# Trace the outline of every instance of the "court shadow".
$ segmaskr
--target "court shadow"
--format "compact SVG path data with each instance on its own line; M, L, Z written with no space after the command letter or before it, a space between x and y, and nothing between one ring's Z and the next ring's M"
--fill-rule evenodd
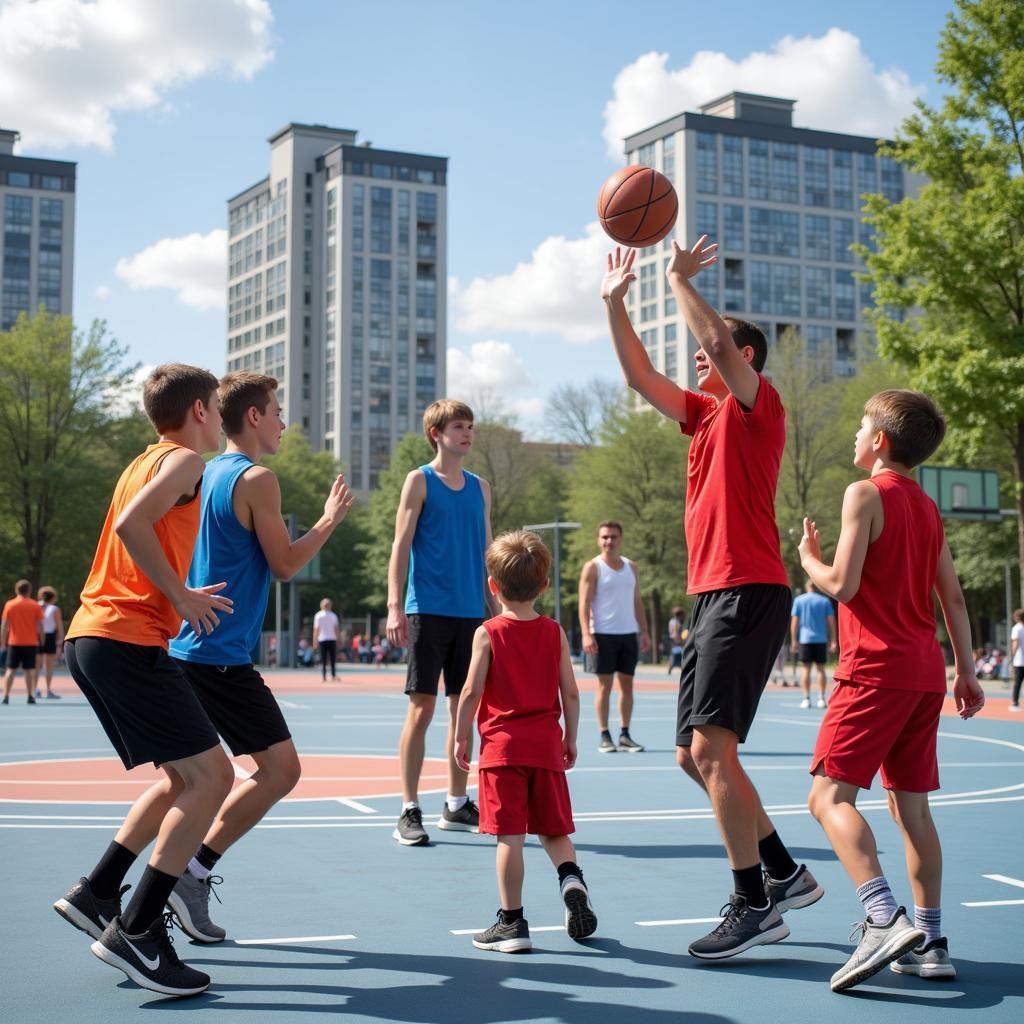
M640 859L720 859L724 857L724 848L719 844L654 844L644 845L575 843L576 851ZM796 862L835 862L835 853L829 848L790 847L789 852Z

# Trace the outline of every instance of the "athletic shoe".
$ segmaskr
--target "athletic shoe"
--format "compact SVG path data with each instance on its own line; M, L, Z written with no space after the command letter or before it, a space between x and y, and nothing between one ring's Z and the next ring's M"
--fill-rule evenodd
M622 733L618 740L618 749L624 751L636 753L643 752L645 748L630 737L628 733Z
M1010 703L1007 709L1011 712L1020 712L1020 705L1017 703ZM6 700L3 702L6 703Z
M566 931L570 938L579 941L592 935L597 929L597 917L590 901L587 887L582 876L568 875L560 884L561 897L566 908L565 921Z
M520 953L529 952L532 948L532 944L529 934L528 922L522 918L514 922L505 924L502 920L499 912L498 920L486 931L474 935L472 941L476 948L507 953Z
M53 692L48 692L45 699L52 700L57 700L61 699L61 695L57 693Z
M851 941L860 931L861 937L856 948L847 963L831 977L831 990L837 992L846 990L869 978L924 941L925 933L920 929L915 927L908 918L904 908L898 907L887 924L875 924L870 917L856 925L850 937Z
M890 968L894 973L915 975L923 978L939 980L955 979L956 971L950 959L948 951L948 943L946 938L938 938L922 946L911 950L890 964Z
M811 705L810 699L806 697L800 703L800 709L809 709Z
M393 832L393 838L403 845L409 846L418 845L425 845L429 843L429 838L423 826L421 810L417 805L402 812L397 825Z
M94 939L98 939L112 920L120 915L123 894L129 889L129 885L122 886L117 896L110 899L101 899L96 897L87 878L83 877L72 886L65 895L53 904L53 908L68 922Z
M688 951L694 957L711 960L724 959L738 954L756 945L778 942L791 934L776 906L770 902L766 908L759 910L751 908L743 897L734 894L720 912L724 919L712 932L691 944Z
M616 752L618 748L609 734L602 734L598 748L599 752L604 753Z
M171 996L187 996L202 993L210 984L209 976L184 964L177 955L169 931L174 915L168 913L158 918L142 935L128 935L122 930L119 917L114 919L90 948L94 955L109 965L122 971L131 981L148 990Z
M27 701L28 704L32 705L36 704L36 699L32 696L28 696Z
M827 703L824 697L819 697L816 705L818 709L823 709L827 708Z
M479 833L479 808L472 800L468 799L458 811L450 811L446 801L442 813L438 821L438 827L443 830Z
M40 688L36 688L34 696L38 699L42 699L42 693Z
M780 913L809 906L821 899L824 894L824 890L804 864L800 865L795 875L787 881L774 880L766 871L764 875L765 889L768 896L778 909Z
M206 879L198 879L186 867L167 900L167 906L174 914L181 929L193 939L203 943L215 943L225 940L226 930L212 922L209 915L209 901L211 893L221 902L212 887L223 882L222 876L210 874Z
M0 704L4 705L8 705L9 703L9 697L5 697L0 700Z

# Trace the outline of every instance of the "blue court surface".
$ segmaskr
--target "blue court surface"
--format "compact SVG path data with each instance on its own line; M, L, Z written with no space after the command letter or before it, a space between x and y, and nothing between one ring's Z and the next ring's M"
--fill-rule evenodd
M818 826L805 811L808 761L822 711L800 711L794 690L769 689L745 752L745 763L785 841L825 886L826 896L813 907L787 913L791 938L714 965L687 956L686 945L710 929L732 883L715 824L702 793L674 766L674 687L649 669L637 698L632 734L648 748L643 754L598 754L590 692L584 692L579 765L570 777L579 858L601 922L595 939L576 945L566 936L554 872L535 840L527 846L525 906L535 947L531 955L511 956L475 950L467 933L490 925L497 906L493 839L431 828L432 846L403 849L390 837L400 803L394 754L406 706L399 673L344 668L344 682L323 686L316 675L272 677L305 761L304 798L282 803L217 865L225 880L211 915L230 932L226 943L201 947L174 930L178 953L214 978L208 993L186 1000L165 999L139 989L90 954L88 938L62 921L49 905L92 865L113 835L137 786L120 772L88 706L60 680L65 699L28 707L19 691L0 715L0 829L5 970L0 1004L4 1024L87 1024L196 1017L220 1023L337 1020L387 1022L537 1022L666 1024L855 1021L1024 1021L1024 723L995 715L970 721L943 718L939 748L943 789L933 804L945 851L944 928L960 977L944 984L883 972L844 996L831 994L827 979L848 955L851 924L861 917L860 904ZM862 800L898 899L909 900L900 839L877 786ZM443 803L443 722L440 712L430 733L423 802L429 826Z

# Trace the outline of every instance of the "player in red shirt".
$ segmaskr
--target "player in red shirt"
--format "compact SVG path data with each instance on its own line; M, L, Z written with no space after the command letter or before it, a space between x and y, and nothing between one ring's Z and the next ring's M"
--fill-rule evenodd
M955 659L954 701L962 718L970 718L985 705L973 665L969 619L938 510L913 479L912 470L932 454L943 438L946 422L930 398L917 392L893 389L870 398L855 440L854 464L871 475L849 486L844 497L841 529L833 566L821 561L819 535L813 520L805 519L800 549L802 565L816 586L839 600L840 662L835 674L837 686L820 730L811 767L813 779L809 805L855 885L866 914L858 946L846 964L830 979L833 991L847 990L892 963L894 971L929 978L955 978L946 939L941 937L941 847L929 809L928 792L938 789L937 730L946 690L945 662L936 637L933 592L939 599ZM915 902L915 922L898 906L880 865L873 833L855 806L860 789L868 789L879 768L892 816L903 832L908 873Z
M738 757L738 744L744 742L788 627L792 599L782 558L773 504L785 438L785 414L777 392L761 374L767 355L767 342L757 325L718 315L692 286L691 278L716 261L715 247L702 236L689 252L675 244L667 272L670 288L699 346L695 357L698 392L683 389L655 370L630 321L624 302L633 274L634 251L610 255L602 287L613 341L627 384L692 437L688 459L685 525L689 561L688 592L696 597L683 657L677 718L677 762L708 792L730 861L735 885L720 926L688 947L693 957L722 960L758 944L777 942L790 933L780 913L816 902L824 892L804 865L797 865L780 839Z
M480 736L479 779L480 832L497 835L497 875L501 905L495 925L472 938L475 947L509 953L525 952L533 948L522 906L523 849L526 833L536 834L557 870L568 935L577 941L592 935L598 924L569 834L575 831L565 772L576 764L579 697L566 638L560 624L534 610L534 603L547 587L552 555L537 535L526 531L514 531L497 538L486 550L489 591L499 599L502 613L484 622L474 634L471 664L457 710L455 758L462 771L468 771L469 734L477 709Z

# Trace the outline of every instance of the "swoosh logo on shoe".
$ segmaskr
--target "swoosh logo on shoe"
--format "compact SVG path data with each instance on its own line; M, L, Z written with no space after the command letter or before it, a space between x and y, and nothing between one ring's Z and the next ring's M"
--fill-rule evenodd
M97 913L98 918L104 929L110 924L109 920L105 918L102 914Z
M136 956L149 970L154 971L160 966L160 958L159 953L155 958L151 959L144 956L132 942L122 933L125 942Z

